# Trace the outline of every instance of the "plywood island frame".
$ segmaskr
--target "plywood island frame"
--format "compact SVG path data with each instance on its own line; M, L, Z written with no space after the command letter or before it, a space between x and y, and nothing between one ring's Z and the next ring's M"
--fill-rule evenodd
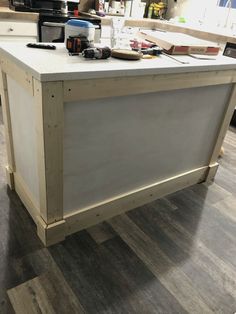
M217 158L236 103L236 70L229 70L174 74L146 75L131 77L89 79L46 82L40 82L32 75L6 57L1 56L1 96L3 108L8 164L6 168L7 182L11 189L15 189L37 226L38 236L46 246L62 241L68 235L166 195L194 184L214 179L218 166ZM74 110L78 110L79 104L85 102L86 106L80 109L80 117L89 105L102 100L98 105L102 107L109 99L114 111L118 107L112 104L115 99L119 103L129 97L129 102L134 102L132 97L136 97L137 101L146 95L151 99L158 96L169 99L176 98L179 90L185 93L196 91L204 91L200 88L208 88L213 91L212 96L220 87L224 91L225 99L222 106L219 105L219 117L211 132L211 136L204 161L186 167L181 164L181 156L191 155L196 157L202 142L194 143L190 153L183 148L179 142L175 148L177 159L173 164L179 171L168 170L166 175L158 175L150 180L146 179L145 184L126 186L127 177L119 186L124 186L124 192L112 191L113 196L108 197L100 192L101 200L90 203L85 201L77 207L65 212L65 198L72 198L65 195L65 168L69 167L68 155L65 151L67 138L65 134L65 113L67 104ZM186 108L175 114L170 127L172 136L177 133L188 133L189 129L178 131L185 120L190 118L190 112L180 124L178 121ZM80 180L75 171L82 171L76 161L79 157L71 158L73 167L71 171L72 183L69 187L73 190L75 197L81 189L80 185L73 184L74 180ZM154 156L160 156L160 160L165 159L165 137L155 144L155 137L162 132L160 128L157 134L152 134L152 145L161 147ZM148 145L149 154L144 154L143 178L148 171L145 167L149 162L152 151ZM91 179L88 183L84 178L82 184L88 186L87 190L90 191ZM148 138L153 131L148 131L148 135L139 134L139 138ZM131 125L136 128L136 121L130 120ZM173 169L169 165L173 161L169 161L164 167ZM86 142L92 141L90 149L94 148L93 141L89 138ZM81 168L89 166L83 160ZM81 129L78 138L82 140L86 135L81 136ZM117 182L123 177L117 173ZM166 116L163 111L159 111L159 115ZM208 117L209 125L214 117ZM104 127L104 123L98 127L100 131ZM26 130L19 140L17 136ZM79 148L79 155L83 153L83 148ZM137 148L134 143L133 150L145 148ZM91 198L97 193L91 191ZM127 148L132 141L127 140ZM99 184L99 171L96 175ZM35 138L31 139L31 134L35 134ZM176 99L176 106L181 106ZM155 122L152 127L155 133ZM144 105L140 101L139 108ZM194 151L194 147L198 147L198 151ZM135 182L136 174L132 174ZM94 159L100 159L98 154ZM83 192L81 199L87 193ZM133 118L136 111L131 113ZM133 134L141 131L137 129ZM110 176L108 171L105 176ZM114 164L112 160L110 167ZM158 161L156 167L158 172ZM81 120L81 124L86 123ZM98 120L103 118L99 116ZM91 150L91 159L93 154Z

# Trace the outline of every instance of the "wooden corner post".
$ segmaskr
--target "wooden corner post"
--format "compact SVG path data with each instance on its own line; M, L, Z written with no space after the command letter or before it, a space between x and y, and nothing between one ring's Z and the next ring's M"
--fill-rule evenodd
M65 222L63 219L63 125L64 121L63 112L63 82L39 82L38 80L34 80L34 95L36 99L36 123L37 147L39 183L40 207L40 216L38 222L38 234L45 245L53 244L53 239L51 239L50 227L56 224L61 227L58 229L58 234L53 236L56 242L63 240L65 237Z
M14 154L13 143L12 130L10 114L9 102L7 84L7 79L5 71L4 73L0 68L0 91L2 107L3 117L5 132L6 143L7 157L6 173L8 187L9 186L13 191L14 187L14 179L15 163ZM2 65L2 60L1 63Z

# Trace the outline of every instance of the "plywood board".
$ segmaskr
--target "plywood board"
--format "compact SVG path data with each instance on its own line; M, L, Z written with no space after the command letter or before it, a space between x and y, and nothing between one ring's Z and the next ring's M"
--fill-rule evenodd
M86 101L65 103L64 108L65 113L64 132L64 209L65 213L92 205L119 195L151 184L193 169L208 165L209 159L215 143L215 136L231 90L231 85L221 85L208 87L165 92L153 93L146 95L120 97Z
M37 167L36 135L35 128L35 104L33 96L29 94L27 90L23 88L15 81L11 77L7 76L8 87L9 95L9 100L13 137L13 141L15 161L16 172L21 178L27 186L34 199L36 203L37 208L39 208L39 185Z

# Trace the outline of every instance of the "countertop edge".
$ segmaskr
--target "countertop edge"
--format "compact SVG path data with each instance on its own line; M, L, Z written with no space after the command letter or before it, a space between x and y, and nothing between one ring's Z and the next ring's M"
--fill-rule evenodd
M66 72L61 72L57 71L53 72L47 72L45 71L39 72L30 66L23 62L0 46L0 57L7 58L13 62L22 69L31 75L36 79L42 82L58 81L81 80L92 79L109 78L130 77L150 75L179 74L188 73L192 73L205 72L209 72L231 70L236 70L236 63L222 64L214 64L206 65L208 64L186 66L160 67L151 68L115 69L111 69L88 71Z
M29 66L22 62L18 59L3 49L2 49L0 45L0 60L2 55L4 59L4 57L8 59L9 59L13 62L19 67L25 71L30 73L34 78L40 81L41 80L41 76L40 73L39 73Z
M10 9L6 7L0 7L0 19L10 19L17 20L22 21L20 20L27 21L38 22L39 16L39 14L34 12L18 12Z

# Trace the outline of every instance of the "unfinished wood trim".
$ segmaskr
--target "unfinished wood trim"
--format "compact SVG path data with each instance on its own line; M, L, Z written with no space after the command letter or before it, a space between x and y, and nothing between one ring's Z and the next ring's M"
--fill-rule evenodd
M96 99L139 94L143 94L147 93L173 90L223 84L228 84L236 81L236 70L226 70L224 71L215 71L191 73L170 74L156 75L149 75L130 77L108 78L85 80L64 81L64 102Z
M4 56L0 56L0 67L1 67L3 72L4 72L11 77L16 81L32 95L34 90L33 87L33 79L32 75L15 64L8 59L3 57Z
M89 227L117 215L155 200L166 195L203 181L209 168L207 167L201 167L188 172L182 173L178 175L137 190L128 193L95 205L66 215L64 217L66 224L66 235L70 234Z
M15 160L14 156L13 139L12 130L11 119L9 101L7 84L7 80L6 73L2 71L1 70L0 83L0 91L2 107L3 118L5 134L6 142L7 159L9 172L14 172L15 170ZM11 184L11 180L7 182ZM14 187L9 185L11 189Z
M203 39L210 41L221 43L225 43L228 41L233 42L231 43L236 43L236 39L232 36L228 36L211 32L205 31L206 30L193 29L184 25L179 25L167 23L159 20L150 19L144 18L146 19L127 19L125 22L125 26L130 27L135 27L153 29L161 29L166 31L182 33ZM102 25L109 25L112 23L110 22L105 21L104 23L102 19Z
M14 176L14 174L12 170L9 166L6 166L5 169L6 171L6 175L7 183L10 189L13 190L15 189Z
M37 217L39 214L39 209L35 200L34 199L33 195L32 195L24 181L20 176L18 173L14 173L14 178L15 190L16 192L19 196L24 205L33 219L36 224L37 222Z
M14 173L15 190L18 195L37 226L37 232L39 237L45 246L48 246L64 240L65 236L65 221L61 220L58 222L47 225L44 220L39 216L40 212L35 200L24 181L17 173Z
M63 220L47 225L40 216L39 217L38 215L36 225L37 223L37 233L40 239L45 246L49 246L55 244L64 240L66 235L65 232L65 220Z
M40 212L42 217L47 224L55 222L63 219L63 126L64 122L63 111L63 89L62 82L48 82L42 83L34 79L34 93L36 100L36 126L38 158L39 189L40 191Z
M224 118L217 134L216 141L209 165L213 164L217 161L220 151L223 141L229 126L231 118L232 118L233 112L236 106L236 84L233 84L231 93L229 99L228 104L227 104L225 109Z
M205 182L210 182L214 180L215 176L219 166L219 165L216 161L216 163L210 165L208 171L207 175L205 180L207 181Z

